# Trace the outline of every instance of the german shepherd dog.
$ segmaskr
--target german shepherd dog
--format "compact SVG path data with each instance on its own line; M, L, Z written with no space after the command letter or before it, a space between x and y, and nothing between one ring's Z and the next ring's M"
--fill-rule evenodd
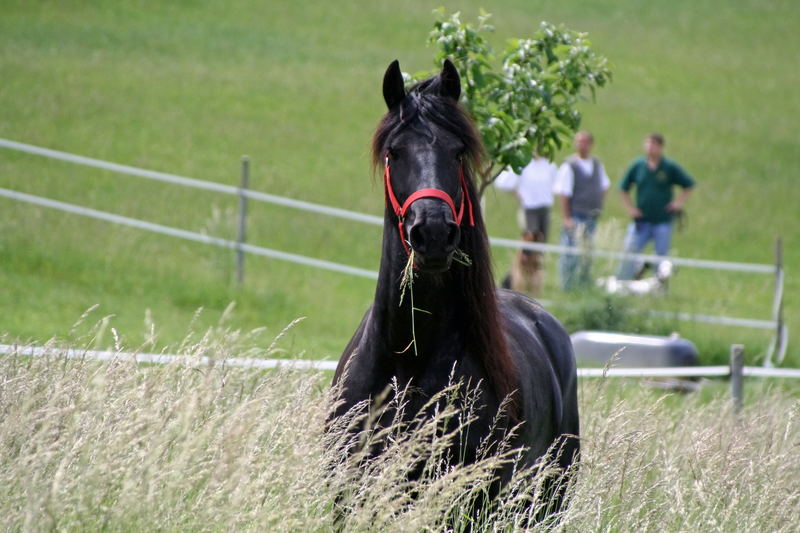
M502 287L510 289L536 297L541 296L543 281L544 257L542 252L537 250L519 249L516 253L509 272L502 282ZM526 231L521 234L524 242L534 242L541 243L546 241L544 235L541 231L534 232Z

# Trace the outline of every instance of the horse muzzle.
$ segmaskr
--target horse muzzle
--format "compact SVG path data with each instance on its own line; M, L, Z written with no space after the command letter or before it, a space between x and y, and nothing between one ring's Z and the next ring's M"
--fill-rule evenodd
M410 221L406 228L409 244L414 253L414 259L416 267L423 272L443 272L449 269L455 252L460 241L461 231L458 223L453 220L451 214L440 201L433 199L425 199L417 202L411 209L413 217L409 217Z

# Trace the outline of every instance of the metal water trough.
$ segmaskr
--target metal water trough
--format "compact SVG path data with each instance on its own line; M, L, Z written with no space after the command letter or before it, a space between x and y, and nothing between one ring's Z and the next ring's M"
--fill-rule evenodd
M699 365L699 355L696 346L690 341L675 334L667 337L629 334L598 331L581 331L570 335L578 364L605 365L616 353L616 359L612 364L616 367L682 367Z

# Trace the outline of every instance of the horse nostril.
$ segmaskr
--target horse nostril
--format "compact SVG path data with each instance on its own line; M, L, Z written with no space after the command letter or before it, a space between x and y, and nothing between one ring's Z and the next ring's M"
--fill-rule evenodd
M457 247L460 237L460 229L458 225L452 222L448 223L448 232L446 240L446 247L448 252L453 250Z
M413 249L421 253L425 253L425 241L424 232L422 231L421 224L414 224L409 231L409 241Z

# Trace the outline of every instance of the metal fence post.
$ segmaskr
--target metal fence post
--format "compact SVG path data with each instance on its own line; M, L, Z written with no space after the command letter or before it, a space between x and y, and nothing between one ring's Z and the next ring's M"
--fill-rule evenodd
M730 377L731 381L730 386L734 412L740 412L743 404L743 379L744 357L744 346L740 344L731 345L730 358Z
M775 353L776 357L775 364L781 364L785 353L785 347L783 311L784 276L783 263L783 251L782 238L778 237L776 241L776 247L775 251L776 261L775 284L776 284L775 297L773 313L773 317L777 325L776 328Z
M246 241L247 198L244 192L248 189L249 181L249 157L245 155L241 161L241 184L239 190L239 212L238 227L237 246L236 250L237 254L237 282L240 286L244 280L244 264L245 256L244 251L241 245Z
M783 315L783 298L785 275L783 267L783 252L782 237L777 237L775 245L775 265L774 270L775 286L773 298L772 315L772 320L775 325L774 328L775 333L765 356L763 366L768 368L772 368L782 363L787 349L788 337Z

